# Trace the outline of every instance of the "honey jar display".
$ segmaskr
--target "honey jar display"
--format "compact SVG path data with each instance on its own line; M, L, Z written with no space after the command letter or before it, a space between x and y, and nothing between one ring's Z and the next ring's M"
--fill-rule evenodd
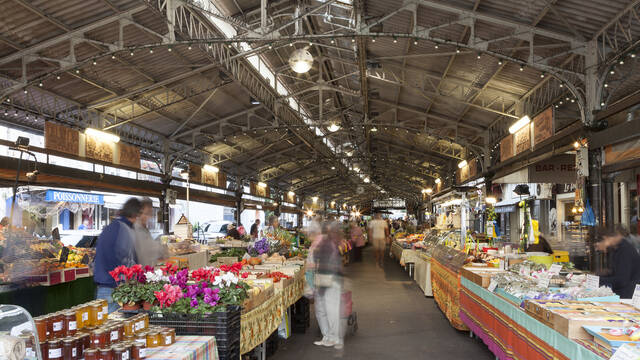
M162 344L163 346L167 346L171 345L175 343L175 330L173 329L164 329L161 333Z
M95 349L99 349L105 347L107 344L107 334L104 330L98 329L96 330L95 330L91 333L90 338L91 348Z
M134 336L136 331L135 330L135 321L132 319L125 319L123 323L124 332L125 336Z
M119 345L115 345L117 346L114 346L112 352L113 356L113 360L128 360L128 355L124 346Z
M85 360L98 360L98 350L96 349L86 349L83 354Z
M108 348L103 348L99 349L99 351L98 360L113 360L113 352L111 347L106 347Z
M76 339L68 337L62 340L62 350L63 360L75 360L78 358L76 345L77 343Z
M97 326L102 324L103 323L103 319L102 306L100 303L91 303L89 307L89 322L91 326Z
M50 338L55 339L63 337L65 332L64 327L64 316L60 313L55 313L51 316L52 330L52 334Z
M36 348L33 336L29 333L24 333L20 335L20 339L24 340L25 345L25 349L26 357L33 358L37 358L37 348Z
M39 342L42 342L47 340L47 319L45 316L41 316L33 319L35 324Z
M46 341L42 341L44 342L40 342L39 346L40 348L40 352L43 359L44 360L48 360L48 342Z

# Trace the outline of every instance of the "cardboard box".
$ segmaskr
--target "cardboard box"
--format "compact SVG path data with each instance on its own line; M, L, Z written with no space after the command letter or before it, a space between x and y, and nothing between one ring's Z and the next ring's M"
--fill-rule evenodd
M237 257L219 257L218 256L217 261L220 265L224 264L228 265L231 265L239 261Z

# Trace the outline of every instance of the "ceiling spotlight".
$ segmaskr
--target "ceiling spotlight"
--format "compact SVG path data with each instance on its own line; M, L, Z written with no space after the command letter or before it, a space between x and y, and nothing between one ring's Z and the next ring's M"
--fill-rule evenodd
M635 53L631 53L630 56L631 58L635 58L636 56L636 54Z
M192 46L193 45L189 44L187 49L190 50L192 50Z
M513 134L515 133L530 123L531 121L530 117L527 115L525 115L509 127L509 133Z
M568 97L566 97L565 100L568 101L571 99Z
M564 87L563 83L560 83L559 87L562 88Z
M458 55L461 51L459 48L456 48L456 52Z
M333 37L330 42L332 43L330 44L335 44L335 40Z
M41 87L43 87L43 83L41 82L39 82L38 86Z
M416 38L413 43L414 45L418 45L418 41Z
M334 132L339 130L341 126L335 123L331 123L327 128L330 132Z
M299 49L294 51L291 55L289 59L289 64L292 70L297 73L304 73L308 72L311 68L314 60L313 57L306 47L302 49Z
M519 69L519 71L522 71L520 72L524 71L524 67L522 64Z
M4 116L8 116L8 111L6 110L4 110Z
M559 104L562 105L563 105L563 101L560 101Z
M615 74L615 70L612 69L609 73L612 75L614 75Z
M371 128L371 132L377 132L377 128L375 126Z
M272 49L273 47L272 43L271 45L270 43L268 46L269 49Z
M208 45L209 50L210 49L212 49L212 45L210 42Z
M477 55L477 59L481 59L481 55L479 52Z
M79 74L80 72L79 68L78 70L77 68L75 71L76 74Z
M362 180L366 183L370 183L370 179L367 177Z
M374 37L370 40L374 43L376 42L376 38Z
M438 43L437 45L436 43L434 46L435 49L438 49L439 47Z
M458 163L458 167L461 169L465 167L468 164L466 160L462 160L462 161Z
M573 104L575 101L575 99L572 98L571 101Z
M60 75L57 75L56 78L58 80L60 80L61 79Z
M290 45L288 46L293 47L293 43L292 42L288 44Z
M116 59L115 53L114 55L111 55L111 59Z
M26 90L25 88L23 91L24 94L27 94L28 92L27 88Z
M134 52L132 51L130 51L130 56L134 56Z
M440 184L441 183L441 179L440 178L436 178L435 181L436 184Z
M335 170L336 169L334 165L333 167L332 165L331 170Z
M543 74L542 72L540 75L540 78L544 78L545 76L544 72Z
M153 54L153 50L152 47L149 51L150 54Z
M503 61L501 59L499 60L498 61L498 65L503 65Z
M622 58L619 62L620 65L623 65L624 64L624 60Z
M605 82L604 87L607 88L608 86L607 82L606 84Z
M250 102L252 105L256 105L260 104L260 101L259 101L252 97L250 97Z
M172 52L172 47L169 46L167 50L168 52Z
M605 102L601 102L600 104L602 108L603 107L605 106Z
M393 42L396 43L397 43L397 39L398 38L394 37Z
M93 65L97 65L97 61L95 60L93 60L92 63Z
M355 38L352 38L351 41L353 43L355 43Z

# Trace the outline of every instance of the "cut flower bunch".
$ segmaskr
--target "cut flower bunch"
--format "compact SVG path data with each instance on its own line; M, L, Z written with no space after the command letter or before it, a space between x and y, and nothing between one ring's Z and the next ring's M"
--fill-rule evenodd
M188 269L179 270L176 265L170 264L158 269L136 265L129 268L122 266L115 269L110 273L118 284L113 293L114 301L131 305L142 301L155 304L150 310L154 312L185 314L209 314L214 312L225 311L227 306L241 306L247 296L248 285L241 279L246 278L246 274L240 274L242 263L236 263L232 265L223 265L218 268L201 268L190 272Z

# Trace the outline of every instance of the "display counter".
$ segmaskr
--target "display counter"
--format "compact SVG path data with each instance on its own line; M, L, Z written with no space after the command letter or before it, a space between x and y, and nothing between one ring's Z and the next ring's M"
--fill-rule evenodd
M592 342L584 340L576 341L569 339L526 313L522 308L503 297L493 293L466 278L462 277L460 281L461 286L460 295L460 317L464 324L485 343L498 359L525 359L529 360L546 359L597 360L608 359L612 354L594 346Z

